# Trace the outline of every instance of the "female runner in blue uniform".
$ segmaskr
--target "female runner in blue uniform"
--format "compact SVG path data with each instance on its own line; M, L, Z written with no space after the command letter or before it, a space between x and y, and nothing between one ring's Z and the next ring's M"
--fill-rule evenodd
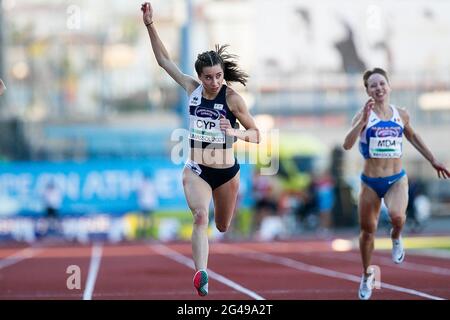
M193 216L192 251L196 272L193 280L195 288L200 296L208 295L208 283L207 264L209 251L207 230L208 226L208 211L211 198L214 202L214 214L216 227L221 233L228 230L235 208L239 185L239 165L234 155L232 146L235 138L254 143L259 143L260 136L254 120L249 113L242 97L235 91L223 83L239 82L245 85L248 75L241 71L234 60L235 56L226 53L226 46L220 47L216 46L216 50L204 52L198 55L195 66L199 81L192 77L181 72L171 59L157 32L153 18L153 10L151 4L147 2L142 4L143 20L146 25L155 57L158 63L189 95L189 112L190 122L189 135L191 147L190 152L190 158L186 163L183 173L183 186L186 199ZM246 130L235 129L236 119L240 122Z
M345 139L343 146L346 150L351 149L359 136L360 142L360 151L365 159L363 171L361 175L362 180L358 208L361 231L359 241L363 267L363 273L359 290L359 298L365 300L370 298L375 279L374 270L369 270L374 244L374 240L380 209L381 201L383 197L392 222L391 236L392 242L392 258L395 263L401 263L405 256L401 236L401 232L406 219L406 209L408 201L408 180L401 161L403 136L427 159L436 171L439 178L450 178L450 173L445 166L436 160L431 152L418 134L412 129L409 115L405 109L395 107L389 103L391 89L389 83L387 73L381 68L365 71L363 78L365 89L370 98L362 109L355 116L352 121L352 127Z

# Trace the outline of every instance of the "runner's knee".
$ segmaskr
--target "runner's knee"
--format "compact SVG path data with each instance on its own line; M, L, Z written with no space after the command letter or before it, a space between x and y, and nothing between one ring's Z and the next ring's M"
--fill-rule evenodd
M402 215L395 215L391 217L391 222L393 226L398 227L402 227L405 222L405 217Z
M361 230L360 235L360 239L364 241L373 241L375 237L375 232L368 232L364 230Z
M367 222L361 224L361 233L364 237L368 237L372 236L376 233L377 227L377 223L375 222Z
M194 225L201 226L207 226L208 224L208 212L204 209L194 209L193 211L192 209L193 216L194 222L193 220Z

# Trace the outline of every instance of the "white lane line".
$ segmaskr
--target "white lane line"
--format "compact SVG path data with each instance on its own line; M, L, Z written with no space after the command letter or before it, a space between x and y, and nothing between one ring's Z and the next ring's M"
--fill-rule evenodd
M31 248L25 248L1 260L0 261L0 269L2 269L17 263L21 261L32 257L42 250L43 249Z
M85 290L83 294L83 300L91 300L94 289L98 271L100 264L102 253L102 246L100 245L95 244L92 248L92 253L91 258Z
M372 259L373 262L383 264L387 266L408 270L413 271L422 272L426 272L434 274L441 276L450 276L450 269L446 268L429 265L405 261L403 263L394 265L393 261L390 258L377 256L374 255ZM342 260L355 262L360 261L360 256L351 252L342 253L333 255L332 259L338 258L338 259ZM331 257L324 254L318 254L322 257L329 258Z
M360 283L360 277L353 275L337 271L316 266L303 263L299 261L284 257L269 254L252 250L254 253L246 254L237 254L235 255L247 257L251 259L258 260L281 265L293 268L299 270L313 273L334 278L342 279L347 280L354 282ZM418 296L429 299L436 300L447 300L444 298L435 296L422 292L412 289L410 289L382 282L381 285L382 287L396 291Z
M249 296L256 300L266 300L265 298L259 295L255 292L246 288L231 280L215 272L208 268L208 274L211 278L216 280L232 288L233 289ZM163 245L154 245L150 247L160 254L168 258L195 270L194 264L192 260L177 252Z
M431 257L436 258L449 260L450 258L450 253L448 250L442 249L410 249L412 250L408 250L409 255Z

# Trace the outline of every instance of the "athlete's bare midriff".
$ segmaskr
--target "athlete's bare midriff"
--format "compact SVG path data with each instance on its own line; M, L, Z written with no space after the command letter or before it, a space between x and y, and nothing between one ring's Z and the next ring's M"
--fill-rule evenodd
M223 149L217 148L204 148L206 149L198 148L190 148L190 159L196 162L196 163L204 165L208 167L215 168L227 168L232 167L235 163L234 149L232 148Z
M387 159L383 159L374 158L370 159L366 159L364 163L363 174L369 177L373 177L374 178L391 176L399 173L402 169L402 163L401 158Z

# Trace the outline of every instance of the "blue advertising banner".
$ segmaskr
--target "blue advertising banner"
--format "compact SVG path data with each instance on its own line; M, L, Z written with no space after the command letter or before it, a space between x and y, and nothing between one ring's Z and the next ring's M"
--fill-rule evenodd
M167 158L153 158L148 160L88 161L84 162L32 162L6 163L0 164L0 217L19 215L24 216L40 216L45 209L43 199L46 187L51 181L61 193L62 199L60 210L60 215L81 215L99 213L118 215L139 209L137 194L144 177L149 177L155 187L157 202L156 210L188 210L182 186L182 174L183 166L174 164ZM250 205L252 166L248 165L241 165L241 206L245 207Z

